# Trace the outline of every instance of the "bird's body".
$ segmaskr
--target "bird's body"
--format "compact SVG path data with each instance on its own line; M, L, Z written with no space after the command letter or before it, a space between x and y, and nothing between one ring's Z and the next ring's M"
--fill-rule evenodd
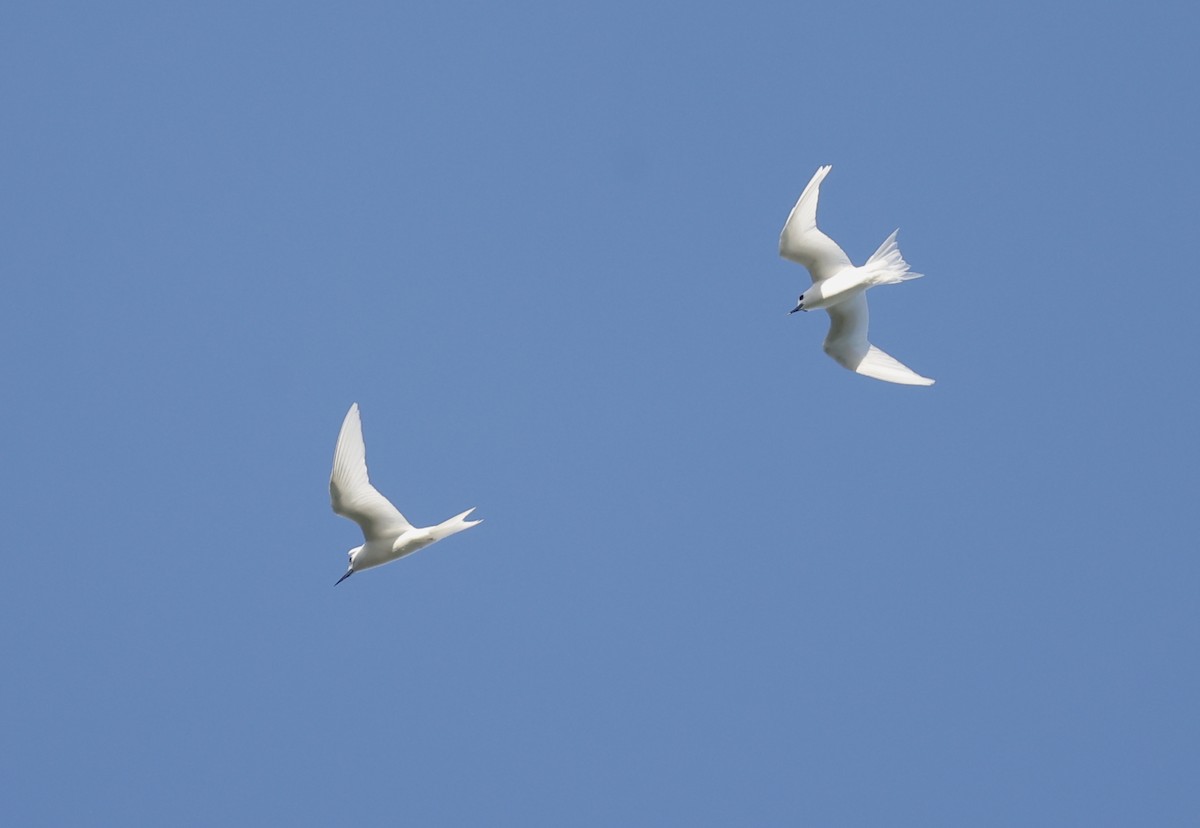
M832 167L823 165L814 174L790 214L780 236L780 255L807 267L814 284L801 295L793 312L824 309L830 314L831 324L823 346L826 353L841 365L860 374L895 383L915 385L932 385L934 380L921 376L870 343L867 337L869 316L866 293L869 288L881 284L893 284L921 276L909 271L896 242L897 231L892 233L863 266L855 267L842 249L816 226L816 213L820 184Z
M429 529L420 529L412 528L393 540L389 539L369 541L357 548L351 555L354 570L358 571L387 563L414 552L434 542L435 538L429 534Z
M397 560L437 541L478 524L480 520L470 521L464 519L475 509L468 510L442 523L428 527L415 527L383 496L370 484L365 459L365 450L358 407L355 402L350 408L343 422L338 438L330 481L330 492L333 511L358 523L363 532L365 543L349 551L349 567L338 583L356 572Z

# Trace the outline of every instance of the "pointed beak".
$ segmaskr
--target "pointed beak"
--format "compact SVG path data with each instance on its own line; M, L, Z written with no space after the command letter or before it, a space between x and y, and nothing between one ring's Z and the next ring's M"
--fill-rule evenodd
M798 304L795 308L788 312L789 315L797 312L803 310L802 306Z
M338 580L335 584L335 586L339 584L346 579L351 576L354 572L353 568L349 568Z

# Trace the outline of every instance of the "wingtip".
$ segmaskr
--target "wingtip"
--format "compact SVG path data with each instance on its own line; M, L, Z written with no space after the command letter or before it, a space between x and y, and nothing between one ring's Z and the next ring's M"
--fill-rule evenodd
M921 375L869 342L867 352L861 356L855 355L850 361L846 361L839 353L826 349L830 356L845 367L861 375L886 382L897 384L915 386L929 386L934 384L935 380Z
M361 421L361 417L358 404L357 402L353 402L348 409L343 419L343 429L346 424L355 419Z

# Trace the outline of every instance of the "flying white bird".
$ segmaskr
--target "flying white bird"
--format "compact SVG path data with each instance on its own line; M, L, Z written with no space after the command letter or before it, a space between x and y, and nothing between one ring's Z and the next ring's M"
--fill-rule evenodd
M869 315L866 294L867 289L876 285L893 284L922 276L910 271L899 250L896 240L897 231L893 232L863 266L855 267L842 249L816 226L816 213L820 184L832 167L827 165L818 169L804 190L785 223L780 238L780 256L803 265L809 270L814 285L800 296L796 307L790 313L826 308L831 320L830 328L823 345L824 351L842 366L864 375L889 382L913 385L932 385L935 380L921 376L870 343L867 337Z
M336 446L330 484L330 492L333 511L356 522L362 529L366 543L349 551L349 568L336 583L340 583L356 572L397 560L437 541L478 524L480 520L468 521L464 519L475 509L470 509L438 525L422 528L415 527L383 496L370 484L365 459L365 449L358 406L353 403L344 419Z

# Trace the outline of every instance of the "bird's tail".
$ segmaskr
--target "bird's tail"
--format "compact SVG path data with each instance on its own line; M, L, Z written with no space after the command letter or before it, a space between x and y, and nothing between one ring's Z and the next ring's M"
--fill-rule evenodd
M863 267L869 271L869 282L871 286L896 283L920 277L924 274L911 272L899 249L896 239L898 229L889 236L869 259Z
M464 519L476 508L472 508L439 524L432 529L431 533L436 541L477 525L482 520L468 520Z

